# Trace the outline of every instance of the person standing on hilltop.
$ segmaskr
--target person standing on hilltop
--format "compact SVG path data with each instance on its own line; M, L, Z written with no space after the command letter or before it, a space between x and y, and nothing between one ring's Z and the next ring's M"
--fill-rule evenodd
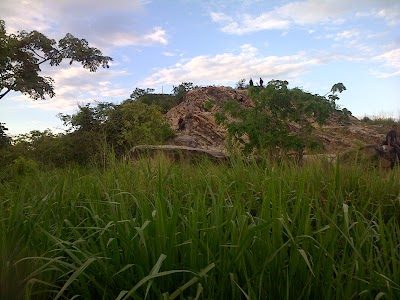
M249 81L249 86L252 87L253 87L253 81L251 77Z
M393 124L391 130L387 133L386 138L386 142L389 147L390 150L391 148L392 146L397 156L397 159L400 160L400 138L397 137L397 124Z
M260 83L260 87L263 87L263 81L261 77L259 83Z

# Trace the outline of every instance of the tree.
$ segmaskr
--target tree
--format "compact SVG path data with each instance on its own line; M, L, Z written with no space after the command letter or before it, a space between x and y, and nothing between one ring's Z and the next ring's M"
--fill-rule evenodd
M244 78L240 79L236 84L236 87L234 88L239 89L244 89L246 86L245 81L246 83L246 79Z
M64 126L70 127L68 131L76 130L85 131L100 131L100 126L106 122L111 111L116 109L118 105L108 102L99 102L95 107L89 103L85 105L78 105L78 113L71 115L58 113L58 117L63 121Z
M136 88L131 94L129 99L136 100L145 95L150 94L154 92L154 89L152 88L148 88L144 89Z
M173 96L177 99L178 103L178 104L182 102L183 101L186 94L188 92L196 88L198 88L198 86L193 86L193 83L189 82L182 82L181 84L177 86L173 86L172 93Z
M173 132L168 123L160 111L160 107L156 105L148 105L140 101L133 101L129 99L119 105L109 103L103 103L80 105L78 112L72 115L63 114L59 114L60 119L64 122L64 125L70 127L69 133L66 137L65 141L73 140L74 142L71 148L79 157L96 157L96 151L100 151L106 146L112 147L117 155L122 154L133 146L140 144L158 144L162 143L172 136Z
M40 76L40 66L45 63L49 63L52 66L58 66L63 60L68 59L71 66L74 61L82 64L82 66L92 72L96 71L98 67L108 68L112 58L107 56L103 56L101 50L89 46L88 42L84 39L78 39L69 33L62 39L58 43L54 40L37 31L21 31L16 34L7 34L4 21L0 19L0 100L4 97L11 91L16 91L25 94L34 99L45 99L46 94L50 97L55 96L52 78Z
M118 152L123 152L130 149L131 147L142 144L161 144L173 136L173 132L169 125L168 121L164 118L160 111L158 106L154 105L150 105L137 101L132 102L128 100L120 105L116 110L111 113L109 119L105 125L107 136L113 140L113 146L118 149Z
M337 93L340 93L346 90L346 88L343 83L337 83L333 85L331 89L325 96L327 96L328 95L328 99L329 99L332 104L333 105L337 108L338 108L336 105L336 101L340 99L339 98L337 95ZM330 95L329 96L328 94L330 93Z
M35 130L31 131L28 133L19 135L14 138L14 143L12 151L17 157L23 157L29 160L33 160L40 165L63 166L67 161L69 148L63 139L63 134L55 134L50 130L48 129L43 131Z
M0 122L0 149L4 148L10 145L11 145L11 138L4 132L8 130L9 129L4 126L6 124Z
M322 124L326 122L329 117L336 109L335 105L328 99L323 96L306 92L298 88L288 89L288 81L275 80L271 80L265 88L255 87L250 87L249 94L254 104L253 108L246 108L242 106L236 101L229 101L223 108L223 113L217 114L217 123L227 125L229 141L237 141L244 146L244 151L248 153L256 150L267 149L272 153L294 150L300 151L305 147L315 145L315 141L311 134L314 128L312 125L313 121Z
M182 82L181 84L177 86L173 86L173 88L172 92L174 96L180 96L184 94L189 91L194 89L193 83L189 82Z

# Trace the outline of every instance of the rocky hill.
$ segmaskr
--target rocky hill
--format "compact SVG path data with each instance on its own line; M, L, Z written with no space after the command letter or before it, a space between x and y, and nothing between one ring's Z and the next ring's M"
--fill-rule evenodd
M188 92L182 102L168 111L166 116L172 127L176 132L176 136L171 143L176 145L215 150L225 151L226 128L216 125L214 114L221 109L221 104L233 99L237 101L244 107L252 107L252 103L249 97L246 89L234 89L230 87L222 87L211 86L194 89ZM380 125L366 125L356 118L351 116L349 120L345 122L341 121L338 115L332 115L327 125L321 127L317 125L315 132L323 143L325 153L337 154L347 150L361 147L368 144L379 144L385 138L385 134L388 129ZM179 131L179 119L182 117L185 121L185 128Z

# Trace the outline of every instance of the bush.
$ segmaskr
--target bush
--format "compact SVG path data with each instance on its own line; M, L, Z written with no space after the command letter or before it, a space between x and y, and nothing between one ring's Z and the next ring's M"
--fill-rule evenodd
M203 106L206 111L211 111L211 110L213 107L215 103L215 101L207 100L208 101L204 102Z
M288 81L275 80L271 80L265 88L253 87L249 87L249 95L255 106L250 108L242 107L237 101L230 101L223 105L223 112L216 114L216 119L218 124L222 124L227 127L229 143L235 141L240 143L246 153L250 153L254 151L267 150L274 156L283 152L294 151L301 151L305 148L316 148L316 139L312 136L313 127L312 122L315 121L319 124L324 124L332 113L335 112L337 96L327 99L326 97L306 92L298 88L288 89Z
M28 159L24 157L18 157L18 158L14 160L11 166L11 175L16 176L24 176L30 174L32 174L38 171L38 165L34 160Z

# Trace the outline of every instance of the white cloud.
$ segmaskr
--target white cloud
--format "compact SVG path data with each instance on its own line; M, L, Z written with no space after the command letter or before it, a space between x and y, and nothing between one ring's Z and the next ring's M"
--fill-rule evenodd
M385 70L371 70L372 73L376 76L380 78L386 78L400 75L400 47L399 49L395 49L387 51L384 53L373 58L376 60L382 62L384 67L387 69Z
M40 108L44 110L50 110L59 112L76 108L77 103L84 103L96 101L110 101L114 98L125 98L130 95L131 90L123 88L111 81L128 74L128 72L123 70L104 70L100 69L94 73L82 68L80 64L74 64L70 67L67 63L63 63L58 67L44 66L41 76L50 76L55 80L54 89L56 96L52 98L47 98L43 101L39 100L35 101L24 95L19 95L14 99L18 99L30 107Z
M242 34L264 30L273 29L285 29L289 27L289 21L282 19L278 18L272 13L265 13L258 16L252 16L248 14L239 15L236 22L233 18L222 13L218 13L212 12L210 15L212 20L222 25L221 31L231 34Z
M311 66L317 65L329 60L329 57L320 56L314 57L303 52L292 55L284 56L264 56L259 53L258 49L249 44L241 45L240 52L236 54L228 52L212 56L197 56L187 60L182 60L173 66L159 70L152 75L141 82L139 86L172 85L182 82L194 82L197 84L230 84L234 83L241 78L255 78L260 77L280 79L284 78L289 80L307 72ZM330 60L334 60L338 57L331 57Z
M57 40L63 37L69 32L78 37L87 39L90 44L103 49L112 46L121 46L162 44L168 44L166 30L157 26L151 29L143 27L135 18L142 15L147 1L141 0L116 0L112 1L100 0L60 0L56 1L48 0L16 0L14 1L0 1L0 10L2 13L2 17L6 22L6 27L8 32L14 32L22 30L37 30Z
M400 3L397 3L397 5L393 7L385 8L382 9L377 12L376 16L379 17L383 18L387 21L389 25L394 26L400 24Z
M153 32L144 36L144 40L147 41L159 43L164 45L168 44L168 42L166 38L166 32L163 28L159 27L155 27L153 30Z
M348 7L348 1L346 5L341 1L329 1L310 0L306 1L298 2L293 2L280 7L275 9L274 13L278 15L282 18L288 19L297 24L309 24L316 23L328 20L335 17L341 13L345 12L346 7Z
M225 22L229 23L233 22L233 18L226 15L227 14L221 13L211 12L210 15L211 19L215 22L219 23L221 22Z
M301 26L326 23L338 25L343 24L347 18L354 17L370 17L383 18L391 25L397 25L400 19L400 5L399 1L391 0L368 0L364 1L334 0L307 0L303 1L296 1L272 8L258 14L251 15L247 14L239 13L233 16L214 11L210 13L211 20L221 25L221 31L231 34L244 34L263 30L280 29L285 30L292 26Z
M155 44L161 44L165 45L169 43L166 37L166 31L160 27L154 27L151 32L143 35L140 35L134 32L114 32L107 36L98 37L97 42L109 46L111 45L119 47L139 45L143 45L145 46Z
M171 57L175 56L175 54L171 52L164 52L162 53L164 56Z
M337 41L345 39L351 39L358 38L360 36L360 32L358 30L354 30L354 29L352 30L346 30L336 34L336 36L334 40Z

